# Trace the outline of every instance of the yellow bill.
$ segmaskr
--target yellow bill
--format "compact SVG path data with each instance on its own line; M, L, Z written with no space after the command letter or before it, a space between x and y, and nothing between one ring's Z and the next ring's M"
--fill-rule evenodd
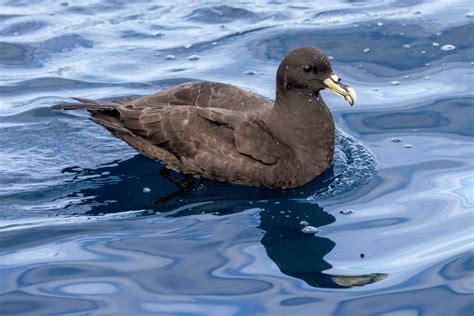
M324 85L330 90L337 94L347 101L351 106L355 103L356 99L356 93L354 89L349 86L340 83L341 80L337 75L333 74L328 78L324 80L323 81Z

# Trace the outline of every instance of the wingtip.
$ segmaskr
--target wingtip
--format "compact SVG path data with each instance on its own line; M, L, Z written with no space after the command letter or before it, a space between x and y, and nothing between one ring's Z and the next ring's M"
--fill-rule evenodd
M51 106L51 109L58 110L70 110L83 108L79 105L81 104L67 103L63 103L65 104L58 104Z
M72 110L81 109L96 108L102 105L96 101L84 98L78 97L69 97L73 100L77 101L79 103L72 103L68 102L55 105L51 107L52 109L61 110Z
M76 97L71 97L71 99L75 100L82 103L91 103L93 104L98 102L96 101L84 98Z

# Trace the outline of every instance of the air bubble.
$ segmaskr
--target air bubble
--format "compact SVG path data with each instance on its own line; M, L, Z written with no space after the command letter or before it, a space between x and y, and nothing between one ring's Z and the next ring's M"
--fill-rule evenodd
M441 50L444 52L448 52L453 51L457 48L453 45L449 44L445 45L444 44L441 48Z
M398 81L391 81L390 84L396 86L394 85L398 85L401 83Z
M405 74L404 79L409 79L410 77L410 75L406 75Z
M244 73L244 74L249 75L254 75L257 73L255 71L251 70L246 70Z
M342 23L342 20L337 18L331 18L327 20L328 23L333 24L337 24Z
M391 141L397 143L402 142L402 139L398 137L394 137L396 138L392 138Z
M144 187L142 191L144 192L142 193L150 193L151 191L151 189L147 187Z
M302 221L298 224L305 226L308 226L310 224L306 221Z
M437 42L433 42L432 45L434 47L439 47L440 45L441 44Z
M195 61L201 58L197 55L192 55L188 57L188 60L193 61Z
M318 229L316 227L310 226L306 226L300 230L304 233L310 234L314 234L318 232Z
M168 55L164 58L167 60L174 60L177 58L173 55Z
M362 51L365 53L369 53L371 50L368 48L366 48Z
M192 47L192 44L187 44L183 47L187 49L188 49Z
M347 215L353 213L353 211L349 209L344 209L346 210L342 210L338 213L345 215Z
M409 44L405 44L404 43L403 48L408 49L411 47Z
M474 17L474 12L468 12L466 15L466 17L470 17L470 18Z
M408 144L407 143L404 147L408 149L411 149L413 146L414 145Z
M377 26L381 26L380 27L384 25L385 24L381 22L377 22Z

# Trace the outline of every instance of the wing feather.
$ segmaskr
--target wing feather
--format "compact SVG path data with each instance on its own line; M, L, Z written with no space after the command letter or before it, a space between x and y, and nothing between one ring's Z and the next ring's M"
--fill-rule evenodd
M266 124L262 121L250 114L222 109L214 108L198 108L196 111L200 116L216 123L230 126L234 131L234 143L237 150L242 154L249 156L257 160L269 165L277 163L283 157L291 155L291 148L276 138Z

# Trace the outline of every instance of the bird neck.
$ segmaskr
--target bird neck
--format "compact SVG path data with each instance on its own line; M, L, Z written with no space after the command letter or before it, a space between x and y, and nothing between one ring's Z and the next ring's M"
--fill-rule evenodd
M302 111L306 112L315 110L317 108L315 106L318 100L322 100L319 92L314 92L309 89L304 88L282 89L281 87L277 87L275 102L275 106L278 107L278 110L287 111Z
M326 164L328 159L331 160L334 151L335 135L335 127L332 115L319 93L315 93L308 89L298 89L284 90L278 89L276 95L276 99L271 121L272 127L272 131L283 141L293 148L298 157L305 161L311 161L316 168L321 164ZM320 161L322 156L326 161Z

